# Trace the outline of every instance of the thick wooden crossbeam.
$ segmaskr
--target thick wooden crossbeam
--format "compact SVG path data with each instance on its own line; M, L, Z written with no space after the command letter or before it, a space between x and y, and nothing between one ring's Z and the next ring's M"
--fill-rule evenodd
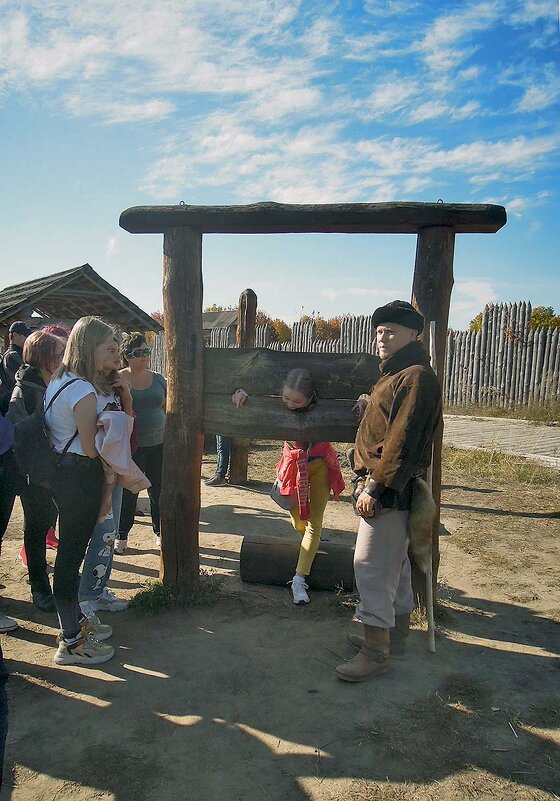
M315 389L320 399L344 399L355 400L362 392L368 392L379 377L379 360L376 356L360 353L354 354L303 353L276 351L266 348L236 349L204 348L204 394L229 395L238 388L243 388L252 396L280 395L284 377L294 368L304 368L311 373Z
M352 409L355 401L347 400L321 400L303 413L295 413L288 410L282 403L280 397L250 396L242 408L236 409L227 395L205 395L204 410L204 429L206 433L218 433L225 436L258 439L269 439L278 440L354 442L357 429L357 421Z
M284 440L354 442L357 424L352 408L357 397L364 392L368 392L379 377L379 358L366 354L326 354L281 352L262 348L240 350L206 348L204 354L204 432L237 437ZM311 373L319 401L304 412L296 413L287 410L280 400L283 379L293 368L305 368ZM237 410L231 401L231 393L240 386L250 394L244 406Z
M266 202L239 206L198 206L185 204L170 206L142 206L129 208L120 215L119 226L132 233L162 233L172 227L188 226L203 233L231 233L246 234L315 232L362 233L418 233L425 228L433 226L449 226L457 233L496 233L506 222L506 211L503 206L488 204L421 203L415 202L320 204L286 204Z

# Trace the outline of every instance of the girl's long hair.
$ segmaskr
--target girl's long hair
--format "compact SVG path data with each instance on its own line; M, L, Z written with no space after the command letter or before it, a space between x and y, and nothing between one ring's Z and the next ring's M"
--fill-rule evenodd
M54 379L61 377L66 373L73 373L90 382L99 393L107 394L110 386L107 379L101 371L97 371L95 367L95 349L110 336L114 337L114 329L99 317L87 316L79 319L74 326L69 336L61 366L53 375Z

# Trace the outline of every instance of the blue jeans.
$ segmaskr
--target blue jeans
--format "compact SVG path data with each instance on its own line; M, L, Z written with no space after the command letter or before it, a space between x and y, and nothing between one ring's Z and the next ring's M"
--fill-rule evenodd
M109 579L112 567L114 550L114 543L118 530L118 524L122 504L123 488L117 483L113 489L112 498L112 509L110 515L104 520L96 524L87 549L82 569L79 591L80 601L93 601L97 599L107 584Z
M3 659L2 650L0 645L0 791L2 787L3 769L5 746L6 738L8 727L8 701L5 687L8 676L8 672Z
M225 478L229 468L231 448L231 438L218 435L216 435L217 458L216 475L220 478Z

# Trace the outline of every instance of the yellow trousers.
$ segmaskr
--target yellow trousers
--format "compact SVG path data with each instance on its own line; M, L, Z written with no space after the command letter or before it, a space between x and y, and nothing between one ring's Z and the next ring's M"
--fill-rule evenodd
M306 522L301 520L297 505L290 513L292 524L296 531L303 536L296 570L297 573L307 576L309 573L320 542L324 513L330 494L330 488L327 467L323 459L316 459L308 463L309 485L310 517Z

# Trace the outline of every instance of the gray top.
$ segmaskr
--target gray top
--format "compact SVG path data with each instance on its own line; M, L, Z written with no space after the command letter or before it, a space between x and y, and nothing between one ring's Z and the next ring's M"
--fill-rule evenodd
M139 390L131 387L131 391L133 403L133 410L136 416L137 434L138 447L147 447L162 444L164 435L165 415L163 407L166 396L166 379L160 374L154 371L152 383L147 389Z

